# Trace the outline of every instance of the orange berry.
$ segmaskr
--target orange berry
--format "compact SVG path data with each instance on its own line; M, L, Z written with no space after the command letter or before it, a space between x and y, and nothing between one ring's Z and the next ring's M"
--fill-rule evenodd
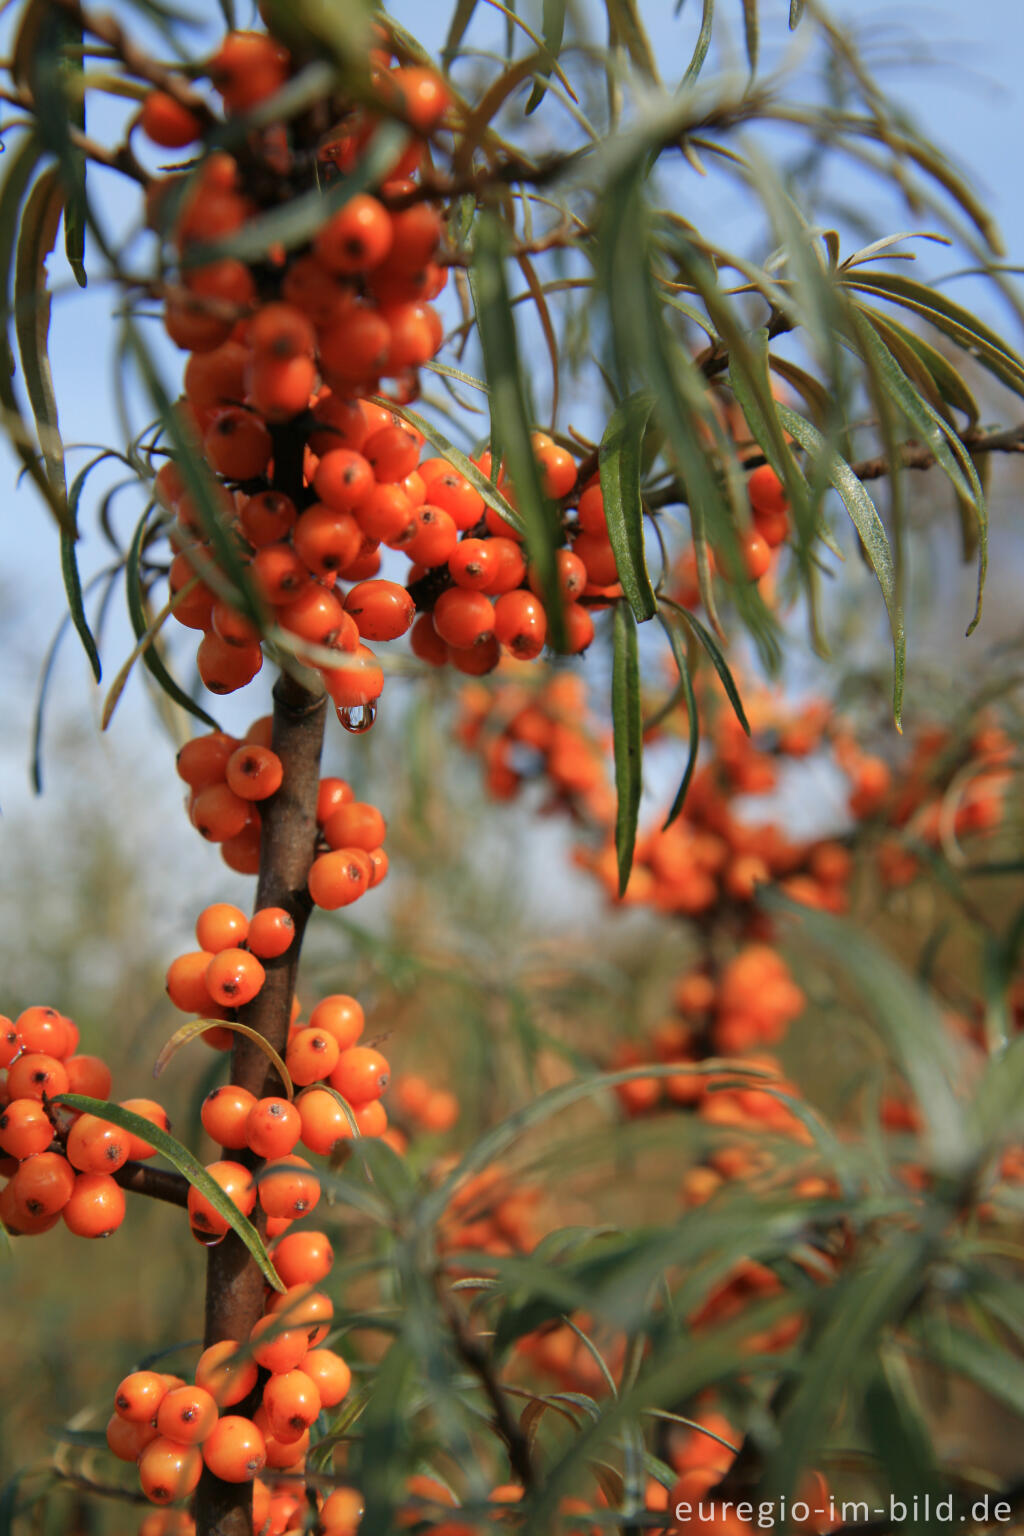
M122 1223L125 1213L125 1193L110 1175L79 1172L71 1197L60 1213L64 1223L76 1235L88 1238L103 1238L111 1235Z
M260 864L261 828L258 813L254 812L241 832L221 843L221 856L230 869L242 874L253 875L258 873Z
M493 637L494 629L494 607L484 594L453 587L440 595L433 611L433 623L438 636L449 645L461 650L484 644Z
M210 956L204 949L177 957L171 964L166 974L165 984L168 995L173 1005L181 1011L202 1015L209 1009L213 1001L206 980L206 975L210 962Z
M412 624L415 612L414 601L405 589L392 581L370 580L357 583L348 593L345 600L345 611L354 617L361 637L374 641L392 640L406 633Z
M295 1083L301 1087L326 1079L337 1064L340 1051L337 1041L329 1031L307 1028L296 1032L289 1041L285 1058L286 1066Z
M213 1089L203 1101L200 1111L201 1124L213 1140L226 1149L239 1150L248 1146L247 1124L249 1116L257 1101L254 1095L246 1089L233 1085L224 1085Z
M241 798L225 782L204 788L196 794L191 806L190 819L193 825L209 842L224 842L238 835L244 828L249 817L249 802Z
M505 593L498 598L494 607L494 634L497 641L520 660L531 660L539 656L545 644L547 624L544 608L539 598L527 591L517 590Z
M310 1028L329 1031L335 1038L343 1051L354 1045L362 1034L365 1024L365 1016L363 1008L355 998L344 994L332 994L322 999L312 1010L309 1021Z
M353 1135L351 1125L343 1107L335 1096L323 1089L315 1089L301 1095L296 1102L301 1122L301 1138L303 1145L318 1155L330 1156L341 1143Z
M444 666L448 659L448 645L437 633L434 627L432 615L424 612L416 620L410 633L410 645L414 655L430 665L437 667Z
M304 1283L314 1284L329 1274L334 1261L334 1249L325 1233L309 1230L286 1234L275 1246L272 1255L274 1265L283 1283L288 1287ZM315 1090L311 1093L303 1095L298 1101L299 1111L306 1101L319 1096L323 1090Z
M7 1067L17 1056L23 1047L21 1039L12 1020L5 1016L0 1016L0 1068Z
M287 537L296 522L297 512L294 502L287 495L275 490L266 490L247 498L240 508L239 519L242 531L250 544L257 548L264 547L280 541Z
M607 536L596 535L580 532L573 541L573 553L585 568L587 580L599 586L607 586L618 582L618 572L614 550Z
M185 1385L169 1391L160 1404L157 1415L157 1427L160 1434L180 1444L197 1445L207 1438L218 1418L217 1404L211 1394L200 1386Z
M14 1022L13 1027L20 1038L22 1048L27 1052L44 1053L61 1059L68 1055L73 1047L69 1021L55 1009L37 1004L23 1011Z
M391 70L381 85L387 87L385 94L401 114L421 134L428 137L439 125L450 103L450 97L447 87L435 71L425 66L408 65Z
M306 1335L308 1348L313 1349L323 1342L329 1332L334 1313L333 1303L327 1295L318 1291L310 1284L304 1282L288 1288L284 1293L276 1293L270 1298L267 1308L268 1314L276 1317L288 1327L300 1328Z
M205 908L198 917L195 928L196 938L201 948L209 954L214 954L228 948L240 946L246 942L249 926L248 918L238 907L227 903L215 903Z
M290 603L310 584L310 572L299 551L287 542L276 542L258 548L249 567L250 577L257 592L266 603L277 608ZM296 525L296 541L301 522L301 518Z
M258 1156L266 1158L277 1158L285 1156L292 1151L299 1138L301 1123L297 1108L286 1099L275 1097L265 1097L255 1103L249 1114L246 1127L247 1145Z
M360 1105L380 1097L387 1087L390 1079L390 1067L383 1055L372 1047L353 1046L341 1053L336 1066L330 1076L330 1083L351 1105Z
M743 569L749 582L758 582L771 567L771 551L765 539L757 532L752 532L743 536L740 542L740 551Z
M140 115L140 125L147 136L154 144L164 148L179 149L191 144L201 136L202 126L198 116L167 93L159 90L151 90L144 100Z
M108 1099L112 1082L112 1075L109 1066L100 1058L89 1055L74 1055L65 1059L64 1065L67 1072L70 1092L77 1093L100 1099Z
M374 476L372 466L363 454L347 448L335 448L324 454L317 466L314 478L314 488L322 504L334 512L353 513L369 500L374 488Z
M122 1380L115 1392L114 1404L116 1416L130 1423L149 1423L154 1420L160 1405L167 1393L168 1388L161 1374L151 1370L139 1370L131 1373Z
M405 421L398 420L370 434L363 444L362 453L370 465L377 482L399 483L416 468L423 439L419 433Z
M316 814L318 824L322 826L328 818L339 806L352 800L354 796L351 786L344 780L332 777L327 777L320 780Z
M238 748L228 761L226 772L227 784L234 793L246 801L261 801L275 793L283 781L283 766L279 757L272 749L250 744Z
M260 1204L269 1216L296 1218L313 1211L320 1197L320 1184L308 1161L294 1154L271 1162L261 1174L259 1186Z
M78 1117L68 1134L66 1146L68 1160L79 1172L112 1174L128 1160L130 1149L130 1135L110 1122L90 1114L83 1114Z
M362 1496L357 1490L350 1488L337 1488L324 1501L320 1516L325 1536L355 1536L365 1508Z
M273 1375L264 1388L262 1405L275 1438L284 1442L296 1439L312 1426L321 1410L321 1400L317 1384L300 1369Z
M106 1440L109 1448L115 1456L124 1461L134 1463L148 1444L157 1438L158 1432L153 1424L148 1421L144 1423L129 1422L115 1414L110 1419L106 1427Z
M8 1155L21 1160L46 1151L53 1139L53 1127L41 1103L35 1097L19 1097L13 1099L0 1113L0 1147Z
M387 211L377 199L366 194L355 194L321 228L314 240L315 254L324 267L335 274L346 275L370 270L380 264L389 253L393 241L392 221Z
M448 568L453 580L457 586L471 590L486 591L497 574L500 559L491 539L465 538L458 543L448 559Z
M19 1216L42 1218L56 1216L67 1204L73 1192L75 1181L75 1173L69 1161L58 1153L43 1151L21 1162L8 1187L8 1196Z
M747 490L752 510L756 518L762 516L776 516L787 512L789 505L783 484L770 465L764 464L752 471L747 481Z
M295 923L289 912L279 907L266 907L255 912L249 924L247 943L251 953L262 959L276 958L287 951L295 937Z
M565 654L579 654L586 650L594 638L594 624L589 612L580 603L570 603L565 608L563 616L566 633Z
M252 1420L238 1415L228 1415L219 1419L202 1447L202 1458L210 1472L222 1481L242 1484L253 1480L266 1463L266 1445L263 1435Z
M364 1137L382 1137L388 1126L386 1110L380 1100L371 1101L353 1106L353 1113L359 1133Z
M29 1098L41 1101L44 1096L55 1097L69 1091L69 1080L66 1068L58 1058L44 1053L22 1053L8 1070L7 1086L11 1099Z
M212 468L228 480L245 481L264 475L271 457L272 444L269 430L260 416L242 407L226 406L213 411L203 439L204 454Z
M338 710L365 707L378 699L383 689L384 680L383 671L370 647L360 644L343 665L324 671L323 676L325 686Z
M318 576L330 577L347 567L359 552L363 535L359 524L350 511L318 502L302 513L295 526L294 537L295 552L307 570Z
M386 823L378 808L367 802L350 801L339 807L329 818L324 826L324 836L332 849L355 848L369 852L383 844L386 833Z
M157 1102L142 1098L121 1101L121 1107L152 1123L165 1132L170 1130L170 1122L166 1110ZM147 1141L129 1132L129 1160L144 1160L155 1155L155 1148Z
M301 1370L316 1383L323 1407L332 1407L341 1402L349 1390L351 1383L351 1372L346 1362L332 1350L323 1347L309 1351L303 1360Z
M240 1346L235 1340L223 1340L208 1347L198 1360L195 1373L196 1386L205 1389L219 1408L234 1406L248 1396L258 1382L258 1368L254 1359L240 1356Z
M265 968L253 954L239 948L230 948L217 953L209 962L206 974L206 981L210 994L214 1001L226 1007L239 1008L250 1002L260 990L265 980Z
M284 46L264 33L248 31L232 31L227 34L208 66L210 79L223 98L225 106L230 113L239 113L255 106L277 92L288 78L289 56Z
M348 905L360 898L369 887L370 866L365 851L358 849L340 849L317 857L312 864L308 877L309 893L314 903L323 909L334 910Z
M241 1164L227 1159L208 1164L205 1170L244 1216L251 1214L256 1202L256 1190L251 1172ZM226 1220L195 1187L190 1185L187 1200L190 1223L195 1230L210 1235L222 1235L229 1229Z
M446 1090L437 1090L430 1095L423 1109L422 1122L424 1130L436 1133L443 1133L451 1129L458 1122L460 1111L459 1101L454 1094Z
M290 1326L285 1320L268 1313L256 1323L250 1332L249 1347L256 1364L274 1373L281 1373L296 1369L306 1352L306 1332L302 1327Z
M458 545L458 531L452 517L440 507L425 503L417 508L414 517L412 535L404 539L401 547L410 559L429 569L446 563Z
M207 735L194 738L183 746L177 755L176 768L178 775L194 790L198 791L224 781L228 760L239 744L236 739L222 732L213 732Z

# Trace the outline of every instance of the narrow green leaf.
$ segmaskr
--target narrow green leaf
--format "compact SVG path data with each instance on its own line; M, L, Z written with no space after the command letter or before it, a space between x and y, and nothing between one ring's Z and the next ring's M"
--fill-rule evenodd
M756 75L758 60L760 35L758 9L758 0L742 0L744 23L744 31L745 45L751 79Z
M1024 1363L1010 1351L994 1344L978 1332L970 1332L945 1318L942 1325L925 1329L923 1336L927 1356L942 1369L968 1380L996 1401L1008 1407L1019 1417L1024 1418Z
M651 81L658 81L658 73L654 53L644 28L636 0L604 0L608 18L610 38L614 46L624 47L637 71Z
M926 1536L931 1526L913 1518L917 1498L930 1497L933 1506L944 1490L937 1466L928 1425L917 1400L914 1384L903 1357L892 1351L883 1351L879 1368L869 1383L865 1396L863 1418L873 1450L885 1473L887 1489L905 1504L911 1515L908 1526Z
M799 24L804 12L806 0L790 0L789 25L790 30L795 30Z
M924 339L921 335L898 322L895 318L864 306L857 307L878 329L891 347L890 335L896 335L905 347L914 353L931 376L939 393L945 401L965 413L971 427L976 426L980 418L979 406L967 384L945 356Z
M688 721L688 759L682 779L668 814L663 824L663 830L667 830L682 812L687 794L697 763L700 729L698 709L691 676L688 658L679 633L663 615L658 616L667 637L678 669L680 682L686 702Z
M282 1292L286 1289L277 1274L259 1234L190 1151L160 1127L118 1104L75 1093L59 1095L55 1101L82 1112L93 1114L121 1127L150 1144L204 1196L240 1239L253 1257L264 1277L275 1290Z
M631 610L624 600L615 604L613 630L612 715L617 806L615 834L620 896L624 894L630 877L642 789L642 721L636 624Z
M712 36L714 8L714 0L702 0L702 16L700 28L693 54L682 81L682 86L685 87L697 80L705 62Z
M46 4L44 0L35 0L26 10L22 36L18 40L17 51L25 63L27 79L35 102L35 125L44 146L54 156L63 191L66 253L79 287L85 287L84 245L87 216L86 193L86 159L83 151L72 142L71 129L85 129L85 98L82 49L84 30L68 10Z
M783 426L820 466L841 497L855 527L880 587L889 617L894 649L893 709L896 723L900 725L905 669L905 632L903 615L898 600L892 553L886 531L874 502L847 462L834 451L829 452L825 438L807 420L781 403L777 408Z
M662 599L663 604L671 609L688 625L711 660L739 722L749 736L751 729L734 679L716 638L702 622L690 610L671 600Z
M56 495L62 499L67 495L63 444L60 433L57 406L48 354L51 301L47 283L46 258L52 252L61 216L62 196L58 171L53 167L41 175L32 188L23 211L18 238L14 280L15 325L24 381L33 412L46 470Z
M502 225L492 213L483 210L476 221L473 255L474 296L477 306L477 320L490 394L491 419L500 422L505 461L523 523L527 550L536 573L547 618L549 642L554 650L565 649L564 603L559 586L555 554L561 536L555 509L545 496L532 445L520 365L518 344L505 273L506 238Z
M137 642L141 641L150 628L150 620L146 610L140 576L140 560L148 522L155 508L151 506L144 513L136 526L125 564L125 577L127 604L132 628ZM150 643L141 653L143 663L150 672L161 689L170 700L215 730L219 729L217 721L208 713L176 682L164 663L155 643Z
M612 412L600 444L599 455L600 481L609 536L615 555L618 576L637 622L643 622L655 614L657 606L645 559L641 477L643 466L643 439L655 402L652 394L644 392L631 395Z
M566 0L543 0L542 19L542 33L544 47L555 62L561 51L564 32L566 9ZM531 115L539 105L546 93L546 83L552 72L551 68L540 66L537 71L534 87L524 110L527 116Z
M462 40L469 26L476 8L477 0L457 0L441 57L444 68L448 70L459 51Z
M101 663L99 653L84 610L82 583L78 566L76 540L65 530L61 528L59 538L62 576L69 607L69 611L74 627L80 638L89 660L95 680L99 682L101 678Z
M153 1066L153 1078L159 1078L169 1062L183 1046L200 1037L211 1029L222 1028L241 1034L253 1042L267 1056L281 1080L286 1097L290 1100L295 1096L294 1084L282 1058L266 1038L252 1027L238 1021L197 1019L179 1027L163 1046Z

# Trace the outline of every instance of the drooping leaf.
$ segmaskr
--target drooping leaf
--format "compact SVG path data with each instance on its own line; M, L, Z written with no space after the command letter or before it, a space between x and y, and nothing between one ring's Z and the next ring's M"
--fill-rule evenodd
M62 193L57 168L51 168L38 178L29 194L22 215L16 254L14 284L15 323L23 378L35 421L46 470L56 496L63 499L67 494L63 448L48 348L51 302L47 283L46 258L52 252L61 215Z
M140 572L140 560L148 523L154 509L150 507L143 514L136 526L125 563L126 596L130 620L136 641L140 643L150 630L151 625L143 596ZM219 729L217 721L197 703L176 681L168 670L154 641L141 650L141 659L167 697L173 702L215 730Z
M751 730L737 686L717 640L707 627L688 609L671 600L662 599L663 604L676 613L691 630L707 654L721 681L726 694L740 724L749 736Z
M789 26L791 30L795 30L801 19L804 11L806 0L790 0Z
M118 1104L75 1093L59 1095L57 1101L79 1111L95 1115L118 1126L152 1145L210 1204L246 1246L264 1277L275 1290L282 1292L286 1289L276 1272L258 1232L190 1151L160 1127Z
M462 41L471 21L477 5L477 0L457 0L442 53L442 62L445 69L449 69L460 48Z
M696 768L699 746L700 726L698 708L690 672L689 661L679 633L662 614L661 623L668 639L679 674L680 683L686 703L688 722L688 757L683 776L669 812L663 824L663 830L667 830L682 812L689 787Z
M608 19L610 39L613 45L625 49L635 69L648 80L658 81L658 73L654 51L643 25L637 0L604 0Z
M555 554L561 536L555 509L546 498L531 442L530 426L522 383L518 344L505 273L505 234L495 215L485 211L480 214L475 225L473 269L477 321L484 358L492 421L500 422L505 461L525 531L527 551L536 574L547 619L549 643L556 649L564 649L566 631Z
M609 539L615 553L617 574L637 622L651 618L656 613L656 600L646 565L641 488L643 438L654 406L653 395L639 392L628 397L611 414L600 444L599 455L600 481Z
M642 720L636 624L627 602L620 601L615 604L613 627L613 660L611 709L614 741L614 757L617 804L615 836L620 896L624 894L630 877L642 789Z
M566 8L566 0L543 0L542 19L542 31L544 48L556 62L561 50L564 32ZM546 90L546 83L552 73L552 69L541 66L538 70L533 90L524 110L527 116L531 115L541 103Z
M992 1398L1008 1407L1019 1417L1024 1418L1024 1363L1010 1351L993 1343L981 1334L944 1319L943 1324L923 1329L923 1341L926 1354L940 1369L968 1380Z
M878 1368L868 1385L864 1401L864 1421L875 1454L885 1474L887 1488L902 1502L910 1513L908 1527L919 1531L924 1536L931 1528L929 1523L914 1519L914 1512L918 1507L927 1508L923 1500L930 1500L932 1509L944 1491L937 1467L928 1424L922 1412L905 1360L894 1351L882 1351Z
M222 1028L241 1034L254 1043L270 1060L282 1083L286 1097L290 1100L295 1096L294 1084L282 1058L267 1039L255 1029L238 1021L197 1019L180 1026L163 1046L153 1066L153 1077L158 1078L171 1060L182 1047L213 1029Z

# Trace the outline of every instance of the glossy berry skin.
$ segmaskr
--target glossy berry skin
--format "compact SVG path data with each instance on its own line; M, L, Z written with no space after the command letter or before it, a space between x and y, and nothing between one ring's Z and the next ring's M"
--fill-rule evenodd
M244 1088L232 1085L224 1085L212 1090L204 1100L200 1110L200 1116L203 1127L215 1142L228 1150L240 1150L248 1146L248 1134L247 1127L249 1116L257 1101L254 1095Z
M156 1101L139 1098L122 1101L121 1107L149 1121L162 1130L170 1131L170 1122L166 1110ZM129 1133L129 1160L145 1160L155 1155L155 1149L153 1145L139 1136Z
M248 744L241 747L230 757L226 766L226 780L229 788L242 799L249 801L262 801L276 792L283 780L283 766L279 757L272 749L252 744Z
M68 1132L66 1148L68 1160L77 1170L87 1173L114 1173L129 1159L130 1139L128 1133L109 1122L90 1114L81 1114Z
M344 1108L334 1095L322 1089L314 1089L298 1097L297 1106L301 1121L301 1138L303 1145L318 1155L330 1156L339 1145L353 1136L352 1127Z
M269 1313L256 1323L250 1333L249 1346L252 1357L259 1366L274 1373L282 1373L297 1368L307 1351L306 1332L300 1327L293 1327L286 1321Z
M114 1405L116 1414L123 1420L133 1423L148 1423L154 1419L168 1388L162 1375L152 1370L142 1370L131 1373L122 1380L115 1392Z
M257 995L265 979L265 971L259 960L249 952L238 948L232 948L220 952L212 958L206 972L206 983L212 999L223 1006L236 1008L244 1006Z
M334 1259L334 1251L329 1239L324 1233L310 1230L286 1233L274 1246L272 1257L276 1270L286 1287L304 1283L315 1284L329 1275ZM300 1111L303 1102L316 1095L312 1093L304 1096L299 1100Z
M8 1090L12 1099L33 1098L41 1101L45 1097L52 1098L69 1091L69 1081L66 1069L59 1059L44 1053L22 1053L8 1070Z
M58 1153L43 1151L22 1162L10 1182L7 1192L18 1214L33 1218L43 1218L55 1216L65 1208L73 1193L75 1184L75 1172L69 1161Z
M308 878L310 896L316 905L327 910L335 910L348 905L359 899L369 887L370 869L368 857L362 850L344 849L321 855L314 860Z
M373 804L353 800L336 809L325 823L323 830L325 838L332 849L351 848L360 849L368 853L384 844L386 833L386 822L380 811Z
M65 1059L64 1063L69 1082L69 1091L100 1099L107 1099L110 1095L112 1076L109 1066L98 1057L84 1054L76 1054Z
M323 1407L334 1407L344 1399L351 1385L351 1372L346 1362L331 1349L317 1348L309 1352L303 1360L302 1370L316 1383Z
M297 1085L306 1086L325 1079L336 1066L340 1052L338 1043L330 1031L307 1028L295 1033L289 1041L285 1058L288 1071Z
M499 643L520 660L531 660L539 656L544 646L547 630L546 616L540 599L530 592L518 590L503 594L496 601L494 611L494 633Z
M345 600L345 610L355 619L361 638L373 641L386 641L398 638L407 632L413 621L416 606L406 589L393 582L375 579L357 583L349 592Z
M264 1389L263 1404L271 1430L276 1438L286 1442L297 1438L313 1424L321 1410L321 1400L317 1384L300 1369L272 1376Z
M330 1077L330 1083L350 1104L360 1105L380 1097L387 1088L390 1078L390 1067L383 1055L372 1047L355 1046L341 1053L336 1066Z
M249 1115L246 1126L247 1145L258 1156L271 1159L285 1156L292 1151L299 1138L301 1127L299 1113L295 1106L285 1099L274 1097L266 1097L256 1102Z
M204 949L177 957L171 964L166 974L166 990L173 1005L181 1011L202 1015L211 1009L213 1001L206 980L211 957Z
M433 609L433 624L438 636L449 645L461 650L483 644L492 638L494 631L494 607L483 593L454 588L442 593Z
M217 1404L209 1392L199 1386L182 1386L169 1391L163 1399L157 1413L157 1427L160 1434L180 1444L197 1445L207 1438L218 1418Z
M143 1451L139 1459L139 1479L143 1491L152 1502L163 1505L187 1497L198 1484L202 1469L202 1459L199 1449L195 1446L180 1444L159 1435Z
M363 1032L365 1025L365 1014L363 1008L355 998L345 994L332 994L322 999L312 1010L309 1021L309 1028L325 1029L335 1036L342 1051L356 1044Z
M221 1409L232 1406L242 1401L258 1383L258 1367L253 1359L240 1357L240 1347L235 1340L224 1340L210 1346L202 1354L197 1363L195 1375L196 1386L204 1389Z
M228 948L240 946L246 942L249 926L249 920L241 909L229 903L215 903L205 908L198 917L195 928L196 938L202 950L214 954Z
M251 1214L256 1202L256 1191L251 1172L241 1164L228 1160L224 1160L207 1165L206 1171L245 1216ZM189 1216L192 1227L202 1233L214 1236L223 1235L228 1229L227 1222L194 1186L190 1186L187 1199Z
M124 1221L126 1205L124 1192L111 1176L104 1174L78 1173L71 1197L60 1213L67 1228L78 1236L94 1239L110 1236Z
M306 1160L293 1154L270 1163L260 1176L259 1201L268 1216L296 1218L309 1213L314 1209L320 1198L320 1181Z
M279 907L266 907L255 912L249 924L247 946L252 953L262 960L276 958L285 953L290 947L295 935L295 924L289 912Z
M53 1139L53 1126L41 1103L34 1098L14 1098L0 1114L0 1147L7 1155L22 1159L45 1152Z
M110 1419L106 1427L106 1439L108 1447L117 1458L126 1462L135 1463L147 1445L159 1436L155 1426L149 1422L139 1423L130 1422L114 1414Z
M301 1283L288 1289L283 1293L275 1293L270 1299L267 1306L267 1314L277 1318L288 1326L301 1329L306 1336L307 1348L311 1349L323 1342L329 1332L334 1313L333 1303L327 1295L318 1291L308 1283Z

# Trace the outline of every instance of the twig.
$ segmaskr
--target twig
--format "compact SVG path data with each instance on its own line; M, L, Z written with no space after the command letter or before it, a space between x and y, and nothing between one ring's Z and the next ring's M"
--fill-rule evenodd
M171 1170L153 1168L142 1162L131 1161L124 1164L113 1176L118 1184L127 1190L182 1207L186 1207L189 1183L182 1175Z
M464 1364L479 1380L493 1411L495 1429L506 1446L511 1470L526 1490L535 1483L529 1439L510 1410L507 1399L493 1370L489 1354L467 1331L455 1305L446 1297L442 1297L442 1305L457 1353Z

